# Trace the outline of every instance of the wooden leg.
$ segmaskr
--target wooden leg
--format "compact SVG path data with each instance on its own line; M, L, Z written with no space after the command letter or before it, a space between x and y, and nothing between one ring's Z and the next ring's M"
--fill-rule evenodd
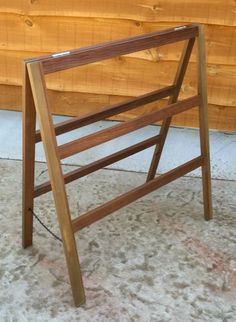
M35 108L28 75L25 64L23 72L24 76L23 81L23 176L22 180L23 184L23 192L22 215L22 246L25 248L32 245L33 231L33 217L30 209L34 210L33 209L33 204L34 198L33 194L34 190L34 175L35 153L35 123L36 121Z
M43 143L48 166L49 175L51 181L53 194L64 248L74 300L76 306L82 305L85 301L85 297L81 274L80 267L72 225L71 220L68 202L66 194L64 180L59 158L54 128L51 115L49 111L48 103L46 93L45 81L42 72L40 63L31 63L27 65L37 114Z
M175 88L174 94L170 97L168 104L171 104L177 102L179 95L188 64L192 51L195 42L195 38L191 38L186 42L181 58L174 82ZM159 144L156 145L151 163L147 178L147 182L153 179L155 176L160 160L168 132L171 121L172 118L168 118L163 121L160 132L161 139Z
M199 110L200 132L200 140L201 152L204 157L204 164L202 167L202 176L203 190L204 212L204 216L206 220L210 220L212 217L212 206L211 183L210 156L209 149L209 141L208 118L208 113L207 90L206 63L205 48L205 42L204 31L203 26L199 25L198 51L198 90L201 97L200 102Z

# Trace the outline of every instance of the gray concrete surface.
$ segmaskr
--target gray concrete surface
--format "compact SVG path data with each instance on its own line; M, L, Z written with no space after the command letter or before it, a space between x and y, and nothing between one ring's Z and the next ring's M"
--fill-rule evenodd
M21 249L21 161L0 160L0 322L44 321L121 322L162 322L191 322L195 321L224 322L236 322L236 181L213 180L214 219L209 222L204 222L200 178L182 178L107 217L76 234L87 300L86 304L80 308L74 307L61 243L54 239L36 222L34 226L34 246L25 250ZM111 198L145 181L145 174L110 170L102 170L67 186L73 216L80 214ZM37 199L35 205L35 211L40 217L55 233L59 234L51 193ZM37 167L37 182L46 180L47 174L45 164L39 163ZM65 171L75 167L65 166Z
M171 128L166 143L158 172L163 173L174 167L199 155L199 131L194 129ZM223 133L211 131L210 137L212 176L214 178L230 180L236 180L236 134ZM157 134L159 130L159 126L149 126L121 137L79 154L63 160L63 163L67 164L84 165L91 161L136 143L147 138ZM0 113L0 158L15 159L22 160L22 144L21 113L1 110ZM152 155L153 147L128 158L109 166L109 168L133 171L144 172L148 169ZM118 122L102 121L89 126L87 126L58 137L58 142L63 143L111 126ZM45 161L42 145L38 145L36 157L38 161ZM54 121L58 122L66 119L66 117L59 116L55 116ZM200 176L200 171L195 171L190 174L196 176Z

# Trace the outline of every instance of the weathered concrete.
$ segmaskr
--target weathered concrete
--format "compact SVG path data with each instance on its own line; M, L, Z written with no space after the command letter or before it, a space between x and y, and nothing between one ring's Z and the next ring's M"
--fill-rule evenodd
M58 321L97 321L101 322L158 321L189 322L193 321L228 322L236 322L236 182L224 181L213 181L214 212L215 218L209 222L204 222L202 213L201 180L197 178L183 178L145 197L105 219L83 230L76 235L82 268L87 300L86 306L79 308L74 307L61 243L55 240L35 221L34 246L24 251L21 247L21 161L0 160L0 321ZM71 208L74 215L82 213L104 201L137 185L145 180L145 175L141 174L107 170L102 170L97 173L68 185ZM36 200L35 211L46 224L59 234L51 193ZM46 179L45 164L37 164L37 176L39 180ZM74 168L68 165L65 169Z

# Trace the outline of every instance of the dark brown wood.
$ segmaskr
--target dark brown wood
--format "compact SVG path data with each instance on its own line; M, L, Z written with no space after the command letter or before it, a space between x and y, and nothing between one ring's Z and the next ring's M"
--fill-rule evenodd
M200 131L200 141L201 153L205 156L204 163L202 167L202 178L203 190L204 212L204 216L206 220L210 220L213 216L212 203L211 180L210 157L209 140L208 117L207 87L206 62L205 45L204 26L199 25L198 50L198 90L200 97L199 115Z
M77 218L72 221L73 232L75 232L101 219L115 211L142 197L151 192L169 183L201 166L202 166L204 158L200 156L156 178L142 185L100 206Z
M81 117L76 117L72 119L59 123L54 126L56 135L59 135L90 124L107 118L138 107L155 101L164 98L173 94L176 86L169 86L159 90L148 93L132 99L127 100L124 102L116 104L112 106L108 107L102 109L96 113L92 113L85 115ZM36 143L41 141L40 131L36 131L36 135L35 139Z
M195 42L195 38L192 38L187 41L184 48L179 64L177 72L175 78L174 83L175 89L173 94L170 98L169 100L169 104L173 104L173 103L177 102L182 84L184 79L189 61L193 48ZM168 132L170 124L171 124L172 117L169 117L163 121L160 132L161 137L161 141L155 148L149 171L148 170L147 181L148 181L154 178L158 167L164 146Z
M36 62L41 62L43 67L44 74L51 73L99 61L112 58L121 55L129 54L130 53L161 46L196 37L198 34L198 27L193 24L189 25L181 26L166 30L123 39L93 46L86 47L81 49L72 50L36 58L26 61L27 63Z
M84 137L62 145L58 148L60 159L63 159L77 153L81 152L85 150L123 135L146 126L152 123L174 115L182 112L199 104L199 96L197 95L192 97L176 103L166 106L166 107L143 116L138 117L133 120L128 121L97 132Z
M64 175L64 180L65 184L69 183L73 181L89 174L125 158L141 151L154 145L160 140L160 136L157 135L134 145L117 152L101 159L93 162L87 165L75 170L68 173ZM35 187L34 192L34 196L35 198L52 190L51 185L49 181Z
M32 245L33 233L33 218L31 210L33 210L34 204L34 196L33 191L34 187L35 155L35 144L34 140L36 121L36 115L34 103L29 79L27 69L24 63L23 70L23 100L22 104L23 108L23 126L22 124L23 132L23 161L22 184L22 244L24 248Z

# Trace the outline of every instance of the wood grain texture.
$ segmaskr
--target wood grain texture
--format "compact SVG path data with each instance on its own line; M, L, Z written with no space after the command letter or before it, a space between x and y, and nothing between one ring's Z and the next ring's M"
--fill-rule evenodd
M193 170L199 167L203 164L203 158L204 157L200 156L196 158L177 167L158 177L147 182L112 200L90 211L85 214L78 217L72 221L73 232L75 232L105 217L115 211L142 197L158 188L159 188L171 182Z
M26 16L11 14L0 14L0 30L4 31L1 36L0 50L10 50L28 52L36 52L44 54L63 51L74 48L78 48L95 44L156 31L174 27L177 23L169 22L140 22L131 20L119 19L98 19L74 17L50 17L44 16L40 17L36 16ZM210 24L205 26L205 30L207 43L207 57L208 63L217 64L236 64L236 28L230 26L212 25ZM178 60L180 56L180 43L175 45L138 52L129 55L131 56L153 61L166 60ZM192 60L196 61L196 55L193 55ZM187 23L188 19L182 23Z
M55 125L54 130L55 128L55 135L59 135L73 130L93 123L121 113L127 111L134 109L141 106L167 97L173 94L174 90L175 90L175 86L170 86L160 90L145 94L146 95L139 96L111 106L103 108L95 113L97 114L91 113L87 114L82 117L76 117L72 119L64 121ZM41 140L40 131L36 131L35 141L38 142Z
M210 156L209 141L208 115L208 101L207 88L206 65L205 42L204 31L204 27L201 25L199 25L198 50L198 92L200 96L199 115L200 137L200 141L201 153L204 157L204 161L202 165L202 178L203 192L204 216L206 220L210 220L213 216L212 201L211 176Z
M195 38L187 40L184 48L182 52L181 58L178 66L174 81L175 89L169 99L167 104L172 104L177 102L179 97L180 92L190 59L195 42ZM169 130L170 125L172 120L172 116L164 119L160 129L160 133L161 139L160 143L156 145L151 162L148 172L146 182L150 181L155 177L160 160L165 143Z
M153 48L176 43L198 36L198 30L197 25L191 24L193 25L186 25L154 32L121 39L85 47L71 50L66 52L43 56L36 59L41 62L45 74L52 73L70 68L76 67L114 58L134 52L138 52L144 50L148 50ZM130 46L126 46L128 42Z
M24 82L24 96L27 96L27 85L31 90L40 130L36 134L32 143L33 147L39 136L43 143L48 167L50 181L34 188L30 185L31 195L36 196L52 189L64 248L75 305L78 306L84 303L85 299L84 289L76 247L75 239L73 233L82 228L98 220L145 195L201 166L203 170L203 187L205 218L210 219L210 214L206 213L211 203L209 154L208 145L208 131L205 47L203 30L202 26L194 24L189 26L183 26L140 36L80 49L69 52L30 59L25 62L29 82ZM52 116L50 111L45 78L45 74L70 69L78 65L89 64L136 51L148 49L155 45L160 46L174 42L178 42L187 39L177 70L173 85L159 90L153 91L122 103L73 120L66 121L54 127ZM201 155L156 178L150 177L146 183L86 213L75 220L71 220L68 200L65 188L65 183L92 172L111 162L120 160L149 146L154 143L161 146L160 155L163 147L172 116L198 106L200 110L200 121ZM91 148L164 119L164 132L161 130L159 135L103 158L64 176L60 164L60 160ZM96 132L58 146L55 132L65 133L78 127L82 124L86 125L101 119L102 116L106 117L135 108L143 104L147 104L169 96L168 105L163 108ZM198 37L198 93L183 100L178 100L180 91L196 37ZM31 123L35 124L35 113L31 115ZM35 131L30 130L32 140ZM24 135L24 141L29 139ZM127 86L131 82L128 79ZM30 221L30 232L32 232Z
M141 151L156 144L160 141L160 135L155 136L143 141L124 149L98 160L70 172L64 175L64 179L65 183L69 183L75 180L80 178L109 165L125 158ZM34 192L34 198L35 198L52 190L50 181L48 181L35 187Z
M129 97L124 96L92 94L73 92L68 92L49 90L48 93L50 104L52 114L59 114L73 116L82 116L89 112L94 112L101 108L110 104L115 104L129 98ZM235 106L222 106L209 104L209 120L210 118L209 126L213 129L219 129L223 131L235 131L236 127ZM4 94L0 96L0 104L9 110L21 110L21 86L0 85L0 92ZM196 127L196 124L199 124L198 111L194 108L173 117L172 121L172 125L179 126L183 126ZM162 100L139 108L139 116L167 105L167 100ZM128 120L137 116L137 110L132 110L112 117L113 120Z
M162 1L145 0L140 2L135 0L128 1L118 0L81 1L69 0L65 2L59 0L57 4L44 0L37 1L17 0L6 1L0 0L0 28L1 32L0 51L0 85L22 85L21 63L23 59L90 45L168 28L178 25L196 21L205 23L209 104L210 108L221 110L227 110L228 127L224 118L216 119L215 111L209 111L210 121L210 127L216 129L235 130L236 106L236 93L235 89L236 75L236 21L235 17L236 3L230 0L213 2L208 0L198 0L193 2L168 0ZM128 69L126 73L115 74L121 69L119 64L113 69L118 59L104 65L97 66L92 73L88 70L83 73L82 81L77 81L82 77L75 71L64 76L62 74L53 76L49 83L50 89L61 92L66 91L65 96L69 99L64 109L59 101L60 108L54 108L63 114L75 114L77 109L74 104L74 93L84 97L85 105L78 110L79 116L82 108L88 114L100 104L102 98L120 96L132 97L140 94L138 76L147 66L146 62L156 63L157 73L152 70L150 75L159 87L169 85L165 64L171 60L173 64L169 74L175 71L177 61L180 57L182 43L172 46L165 46L131 54L127 57L123 57L119 60L125 62ZM196 54L194 50L191 60L191 70L190 74L184 83L182 98L192 95L192 90L197 88L194 72L196 68ZM20 110L21 106L14 97L15 87L11 87L13 95L8 96L8 89L0 91L0 108L8 108ZM196 127L197 123L193 119L184 117L179 120L179 125ZM148 83L140 86L143 92L158 89ZM135 78L128 89L123 80L128 76ZM109 77L113 78L109 83ZM159 84L160 79L164 81ZM91 102L88 107L87 102Z
M84 0L76 1L78 0L57 1L56 6L55 3L47 0L35 1L21 0L19 5L19 0L12 0L10 1L0 0L0 12L16 13L28 16L32 15L45 16L55 16L101 18L121 18L142 21L173 21L177 23L184 21L216 24L223 25L235 26L235 15L236 5L234 1L230 0L219 1L199 0L192 2L185 0L176 1L176 0L161 1L151 0L141 0L143 1L131 0L127 1L123 0L102 0L92 1Z
M81 138L62 145L58 147L59 156L62 159L83 151L118 137L146 126L153 122L160 121L164 119L172 116L199 105L199 96L197 95L192 97L167 106L157 111L155 111L149 114L138 117L126 122L118 124L106 129L101 130L97 132L86 136Z
M28 72L37 115L41 132L48 168L57 215L65 253L72 291L75 304L77 307L85 302L85 297L82 279L74 234L72 234L72 230L70 212L64 182L60 161L58 157L57 143L55 138L52 120L50 112L48 109L48 104L44 79L42 74L41 67L39 63L27 64L27 68Z
M35 143L34 136L36 125L36 114L34 102L27 70L26 65L23 65L23 89L22 93L23 99L23 110L22 125L23 135L22 140L23 144L22 151L23 162L22 173L22 246L25 248L32 245L33 239L33 216L32 212L34 208L34 195L33 193L35 177Z
M76 92L113 95L128 96L137 96L171 84L173 80L178 63L174 61L160 61L156 62L144 60L140 65L140 59L122 56L117 58L88 65L53 74L47 76L47 85L49 89L71 92ZM236 85L236 66L208 64L209 104L232 106L236 106L236 93L235 89ZM21 85L22 79L21 61L26 57L20 52L12 52L0 51L0 84ZM193 95L196 91L197 84L196 73L197 67L195 63L190 63L189 67L180 95L181 99ZM36 57L39 53L30 54Z

